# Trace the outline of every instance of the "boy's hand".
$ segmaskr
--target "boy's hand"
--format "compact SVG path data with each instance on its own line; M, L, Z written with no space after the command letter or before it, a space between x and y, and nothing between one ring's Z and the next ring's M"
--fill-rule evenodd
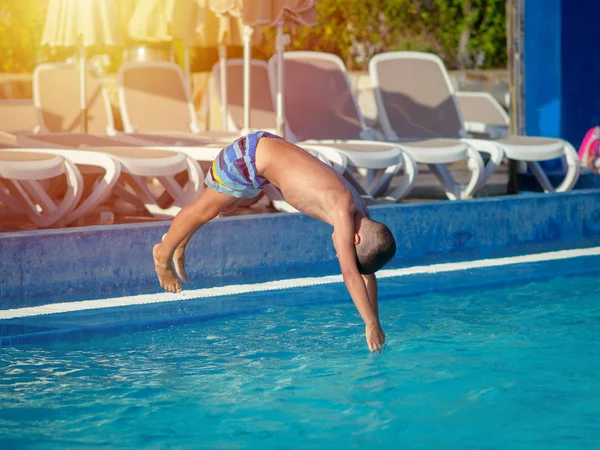
M367 343L371 352L375 352L379 353L383 351L383 346L385 342L385 334L379 324L374 325L366 325L366 337Z

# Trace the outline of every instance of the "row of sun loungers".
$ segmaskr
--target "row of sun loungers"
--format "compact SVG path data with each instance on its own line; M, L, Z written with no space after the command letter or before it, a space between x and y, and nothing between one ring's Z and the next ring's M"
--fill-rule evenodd
M240 135L243 115L242 66L240 59L227 62L229 119L225 130L203 132L198 125L189 89L179 65L163 62L132 63L123 65L118 74L120 116L124 131L118 131L111 104L101 76L90 69L87 76L88 133L79 133L81 117L79 109L79 75L77 66L66 64L42 64L34 71L33 94L38 127L34 131L16 134L0 133L0 204L25 215L39 227L75 224L111 197L158 216L171 216L202 193L203 185L202 165L212 160L222 147ZM343 173L367 200L399 201L409 193L418 175L418 164L427 164L436 175L449 199L464 199L473 197L505 157L527 163L546 192L571 190L579 175L579 163L573 147L559 139L507 136L508 115L488 94L455 95L443 62L434 55L412 52L395 52L376 55L368 65L377 107L379 130L367 127L343 63L336 55L314 52L289 52L285 54L285 136ZM252 128L273 130L275 126L276 59L267 62L252 60ZM551 185L538 162L563 157L568 170L564 181L557 188ZM466 186L455 182L449 165L464 160L472 175ZM278 210L294 211L273 189L267 193ZM211 92L219 92L219 69L213 69ZM205 95L205 107L215 109L210 95ZM51 187L62 177L59 192Z

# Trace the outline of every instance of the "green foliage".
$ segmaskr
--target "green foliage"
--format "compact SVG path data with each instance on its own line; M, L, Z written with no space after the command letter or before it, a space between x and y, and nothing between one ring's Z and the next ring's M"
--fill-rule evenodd
M503 68L507 65L505 0L369 0L322 0L317 4L318 26L298 29L292 42L292 49L307 49L337 53L348 67L354 69L364 69L366 63L373 54L383 51L406 50L436 52L445 62L449 68Z
M294 31L292 42L288 48L295 50L302 49L330 52L340 55L349 69L365 69L370 57L378 52L396 50L411 50L433 52L441 56L449 68L505 68L507 62L505 0L321 0L317 3L318 23L315 27L301 27ZM30 72L39 63L50 58L61 58L72 55L72 50L51 54L39 46L43 28L48 0L0 0L0 70L4 72ZM263 45L254 52L254 56L273 54L273 31L269 30ZM117 64L119 49L109 52Z
M433 39L440 44L439 54L448 65L461 68L491 68L506 67L507 62L506 45L506 25L505 0L434 0L427 2L427 7L422 8L427 14L424 23Z
M48 0L0 0L0 69L4 72L30 72L39 60L40 56L39 44L41 40Z

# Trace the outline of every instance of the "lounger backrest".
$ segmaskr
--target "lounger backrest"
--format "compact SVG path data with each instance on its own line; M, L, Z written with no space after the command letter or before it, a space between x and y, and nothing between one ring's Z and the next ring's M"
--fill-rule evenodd
M119 104L124 127L126 132L197 132L197 126L189 88L185 80L183 72L179 66L173 63L165 62L136 62L123 64L120 69L118 77L119 87Z
M33 89L34 103L37 113L38 124L42 132L77 132L82 131L82 118L80 102L80 72L78 64L62 63L48 63L39 65L35 69L33 75ZM88 119L88 133L109 134L115 128L109 99L101 78L93 67L89 67L87 71L86 84Z
M252 60L251 65L250 126L255 129L274 129L276 125L276 117L270 89L268 67L266 62L259 60ZM244 105L244 68L242 59L231 59L226 62L228 112L230 119L240 131L243 127ZM213 95L220 95L221 84L220 75L220 65L218 61L213 67L212 72L215 82L215 91ZM220 114L220 111L212 111L211 114Z
M486 92L457 92L456 97L461 113L462 117L465 122L477 122L489 125L505 126L509 125L509 117L507 113L493 96Z
M33 102L31 99L7 99L5 100L0 100L0 130L11 133L33 132L37 125L37 117Z
M463 125L449 77L440 58L432 54L416 52L390 52L376 55L370 60L369 71L378 108L378 121L387 138L431 138L435 137L456 138L461 137Z
M343 61L335 55L317 52L285 52L284 57L284 110L287 126L299 141L310 139L358 139L366 128L347 74ZM277 85L277 60L275 55L269 61L269 75L272 95L274 99Z

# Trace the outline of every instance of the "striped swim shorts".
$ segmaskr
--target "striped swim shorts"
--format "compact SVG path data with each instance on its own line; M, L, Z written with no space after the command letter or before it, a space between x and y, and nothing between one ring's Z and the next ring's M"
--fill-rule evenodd
M213 190L238 198L252 198L257 196L268 183L266 179L257 175L255 160L256 149L259 139L263 137L279 138L275 135L264 131L257 131L242 137L223 149L214 160L205 178L205 184Z

